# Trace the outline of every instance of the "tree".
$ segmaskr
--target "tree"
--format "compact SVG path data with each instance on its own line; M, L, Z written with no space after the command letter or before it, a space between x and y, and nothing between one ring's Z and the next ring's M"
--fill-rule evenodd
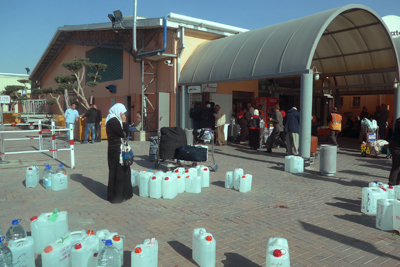
M75 58L74 60L69 62L67 60L60 65L70 71L73 75L58 75L55 79L58 84L59 88L64 90L64 96L69 109L68 91L73 91L76 96L79 103L87 110L89 109L89 104L85 96L84 89L87 87L91 87L90 104L92 103L93 99L94 88L98 85L98 80L101 80L101 76L99 74L100 71L105 71L108 65L100 63L94 63L90 62L88 58ZM96 73L88 73L88 77L92 81L87 81L85 85L83 85L83 80L88 67L93 69Z
M40 89L41 88L36 88L32 90L32 93L40 96L43 95L47 96L49 95L53 100L47 101L49 100L46 100L46 104L50 106L55 103L58 105L60 111L64 116L64 111L62 108L60 101L60 97L64 95L64 90L59 88L55 89L55 90L51 87L47 87Z
M15 105L19 102L23 100L26 100L27 98L26 94L22 95L20 95L19 96L18 91L25 89L26 91L26 86L18 85L8 85L10 86L6 86L4 92L3 90L3 94L11 96L10 97L10 103L9 108L10 106L10 111L14 111Z

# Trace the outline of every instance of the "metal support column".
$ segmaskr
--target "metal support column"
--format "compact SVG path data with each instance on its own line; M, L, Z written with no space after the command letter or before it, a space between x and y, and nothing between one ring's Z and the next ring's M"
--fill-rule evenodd
M394 113L393 118L394 116L394 121L398 118L400 117L400 94L399 89L400 91L400 84L398 87L394 89Z
M4 136L3 132L2 132L0 136L1 140L1 153L2 153L1 157L1 161L5 161L5 157L4 152L5 154L4 141ZM0 106L0 116L1 124L0 131L5 131L4 130L3 113L3 103L1 103Z
M301 75L300 101L300 123L299 146L299 155L306 159L310 158L311 140L311 133L312 111L313 84L313 73L310 69L310 73L304 74Z
M187 100L186 95L186 86L181 86L181 94L180 105L180 126L182 129L186 128L186 104Z

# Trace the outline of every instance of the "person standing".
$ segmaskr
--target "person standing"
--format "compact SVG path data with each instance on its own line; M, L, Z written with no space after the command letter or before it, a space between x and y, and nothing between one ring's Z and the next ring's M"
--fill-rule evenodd
M211 105L212 104L207 104L205 109L202 115L201 126L201 128L205 129L206 128L210 129L215 130L215 118L213 114L214 113L212 108Z
M64 117L66 125L66 129L70 129L70 125L72 125L72 131L74 131L75 122L78 121L79 115L78 111L76 109L76 105L77 104L73 103L70 108L66 110ZM67 142L69 142L70 138L70 131L67 131Z
M250 149L257 150L260 146L260 123L259 110L257 109L255 109L249 124L249 143Z
M240 126L240 142L245 142L248 135L248 124L246 119L245 118L245 112L239 107L236 114L237 119Z
M284 119L284 130L286 134L286 142L288 153L288 155L298 155L299 141L299 132L300 118L300 114L296 107L292 107L292 109L288 110Z
M95 109L93 103L91 106L90 104L90 108L82 117L82 118L86 118L86 122L85 137L83 142L81 143L84 144L88 143L89 130L91 133L91 141L92 145L95 141L96 137L95 129L95 125L97 118L97 110Z
M389 177L389 181L388 183L390 186L399 185L400 181L399 177L400 171L400 118L399 118L394 122L394 126L393 130L392 135L389 142L389 149L391 153L392 157L392 166Z
M95 121L96 138L96 142L101 142L101 132L102 118L102 114L100 108L99 110L95 104L94 107L95 108L97 112L96 123Z
M328 123L328 127L330 130L330 136L332 144L338 146L337 139L339 132L341 132L342 115L338 114L337 107L333 107L331 111L331 113L327 118Z
M129 199L133 196L131 181L131 171L130 166L123 166L121 151L122 142L127 134L130 126L126 122L126 117L125 112L127 111L124 105L120 103L118 103L111 107L105 122L108 144L108 152L107 159L108 161L109 175L107 191L107 200L114 204L123 202Z
M225 145L225 138L224 131L226 120L225 111L218 105L216 105L215 108L216 113L213 114L215 118L215 124L217 136L217 142L219 146Z
M379 139L385 140L386 131L386 128L387 122L389 115L389 111L387 110L387 106L386 104L382 104L381 107L381 111L376 119L378 127L379 127Z
M279 109L279 105L278 104L273 107L274 112L270 119L269 119L272 123L274 127L270 137L268 138L267 143L267 148L266 153L271 153L272 151L272 147L274 143L281 143L284 147L285 145L283 142L279 141L280 133L284 131L283 120L282 114Z
M196 102L194 107L190 110L190 118L192 118L193 122L193 129L195 132L199 129L201 128L201 121L203 110L201 107L201 103L200 102Z

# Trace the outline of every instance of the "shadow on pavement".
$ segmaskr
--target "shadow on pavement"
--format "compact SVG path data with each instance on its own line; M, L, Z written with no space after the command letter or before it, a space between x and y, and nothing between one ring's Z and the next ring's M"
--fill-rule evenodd
M86 177L81 174L78 174L74 173L76 174L71 174L70 177L73 181L79 182L90 191L96 195L100 198L104 200L106 200L107 190L107 186L97 181L90 178Z
M123 257L124 265L123 263L122 267L130 267L131 265L131 251L124 251L123 253Z
M350 174L354 175L365 176L377 177L376 175L372 175L366 172L363 172L351 170L342 170L338 172L341 173Z
M192 259L192 249L191 249L185 245L178 241L168 241L167 243L178 253L186 259L188 260L196 266L198 266L196 262Z
M338 202L334 202L336 203L326 203L324 204L328 205L344 209L351 211L358 212L360 211L360 206L348 203Z
M370 243L351 237L317 226L304 222L300 221L301 224L304 230L308 231L312 234L316 234L324 237L338 242L361 250L370 253L374 254L380 257L386 257L391 258L397 261L400 261L400 257L397 257L377 250L375 246Z
M306 171L305 173L301 173L293 174L294 175L305 178L314 180L331 182L347 186L363 187L367 187L368 183L364 181L358 180L349 180L351 181L342 180L342 178L331 178L327 176L322 176L318 173L320 172L307 170Z
M333 215L336 217L340 219L346 220L351 222L375 229L376 229L376 217L374 216L370 216L363 214L358 215L352 214L347 214L343 215Z
M245 267L243 266L250 267L261 267L261 265L259 265L248 259L236 253L225 253L226 259L222 261L224 267Z
M338 200L344 202L346 202L354 204L359 206L360 208L361 211L361 201L360 199L358 200L349 199L345 198L338 197L334 197L333 199Z
M214 181L216 182L212 182L211 184L225 188L225 182L221 181Z

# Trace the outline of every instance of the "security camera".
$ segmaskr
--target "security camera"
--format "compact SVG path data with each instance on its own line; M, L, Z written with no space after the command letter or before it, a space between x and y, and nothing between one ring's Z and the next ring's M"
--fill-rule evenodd
M167 65L171 64L171 60L166 60L163 62Z

